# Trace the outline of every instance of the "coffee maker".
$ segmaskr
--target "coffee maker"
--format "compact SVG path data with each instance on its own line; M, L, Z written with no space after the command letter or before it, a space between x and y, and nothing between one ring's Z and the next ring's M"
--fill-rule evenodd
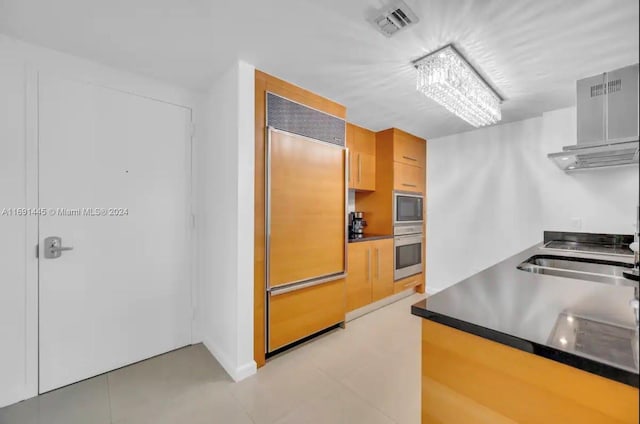
M367 224L364 218L364 212L356 211L349 214L349 238L353 239L360 238L364 237L364 228Z

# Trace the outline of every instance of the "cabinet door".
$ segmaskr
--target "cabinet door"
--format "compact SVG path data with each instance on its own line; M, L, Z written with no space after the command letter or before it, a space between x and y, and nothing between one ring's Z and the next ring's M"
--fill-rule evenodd
M424 191L426 176L423 168L415 166L407 165L403 163L395 162L394 165L394 189L397 190L421 193L424 193Z
M349 153L349 159L348 182L348 189L356 189L356 176L358 172L357 165L357 156L358 156L357 152L350 150Z
M426 142L423 140L408 134L399 131L395 131L394 136L394 161L406 164L425 168L426 158Z
M270 129L270 203L270 247L268 255L269 264L268 287L272 288L300 281L314 279L344 272L346 263L344 254L345 230L345 155L343 149L326 143L318 143L299 136Z
M374 191L375 189L375 182L376 178L375 167L376 160L374 155L369 154L365 153L359 153L358 160L358 183L356 184L356 188L361 190Z
M268 339L269 345L267 350L271 352L307 336L345 320L344 286L345 280L338 280L278 295L268 294L269 313L268 318L269 326Z
M411 288L420 286L424 280L424 274L420 273L403 279L395 282L393 286L393 293L399 293L408 289Z
M376 301L386 297L392 295L394 291L393 268L393 253L394 255L393 239L382 239L374 242L372 255L374 259L373 261L374 265L372 285L372 301Z
M372 257L371 246L374 242L357 242L348 244L348 274L346 280L347 311L351 311L371 303L371 285Z
M347 147L349 148L351 157L350 168L349 188L360 190L364 190L371 191L375 190L375 133L366 129L351 124L347 124Z

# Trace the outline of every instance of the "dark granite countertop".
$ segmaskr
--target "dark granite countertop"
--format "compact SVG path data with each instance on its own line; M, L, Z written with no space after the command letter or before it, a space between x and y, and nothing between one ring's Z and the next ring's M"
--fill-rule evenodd
M391 234L392 235L370 234L365 234L361 237L357 238L351 238L351 235L348 239L348 243L361 242L372 241L376 240L392 238L395 237Z
M639 387L638 361L638 332L630 302L634 297L634 282L626 280L622 286L523 271L516 268L520 263L537 254L560 254L554 249L546 249L540 244L519 253L412 306L412 314L427 319L607 378L635 387ZM565 251L562 256L587 257L632 263L633 256L616 257Z

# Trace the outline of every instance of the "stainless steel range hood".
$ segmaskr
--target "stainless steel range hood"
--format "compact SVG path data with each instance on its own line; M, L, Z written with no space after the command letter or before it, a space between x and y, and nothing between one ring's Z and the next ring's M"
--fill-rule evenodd
M635 64L610 72L579 80L576 84L577 94L577 145L564 147L562 152L547 154L562 170L569 172L587 169L626 165L638 164L640 147L638 125L639 99L638 95L639 81L639 65Z

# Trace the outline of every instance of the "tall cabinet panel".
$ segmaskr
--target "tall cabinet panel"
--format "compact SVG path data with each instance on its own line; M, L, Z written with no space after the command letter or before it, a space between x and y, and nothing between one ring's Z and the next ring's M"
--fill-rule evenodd
M270 193L269 276L268 287L271 288L345 272L345 152L341 147L315 141L299 136L270 129L270 176L269 181Z
M267 350L286 345L297 339L321 329L343 321L345 316L344 279L337 280L276 295L265 291L268 285L267 276L267 250L268 232L266 218L266 155L268 111L267 106L269 95L276 95L300 105L342 120L346 117L346 107L316 94L260 71L256 69L255 78L255 152L254 235L254 359L259 367L265 364ZM298 269L287 270L282 267L280 281L291 279L294 274L307 276ZM296 230L300 236L316 224L309 219L303 222ZM297 184L295 175L287 175L287 184ZM319 203L315 202L304 206L310 209L319 209ZM284 128L289 132L308 135L295 128ZM318 120L306 120L302 124L312 124ZM328 263L338 264L334 256ZM344 127L340 139L344 141ZM299 245L297 238L292 241ZM325 269L334 269L330 265ZM345 252L343 247L338 252Z
M347 152L344 145L345 121L269 93L267 97L267 121L268 127L266 151L266 254L267 338L266 352L270 353L345 320L344 278L346 271L346 228Z

